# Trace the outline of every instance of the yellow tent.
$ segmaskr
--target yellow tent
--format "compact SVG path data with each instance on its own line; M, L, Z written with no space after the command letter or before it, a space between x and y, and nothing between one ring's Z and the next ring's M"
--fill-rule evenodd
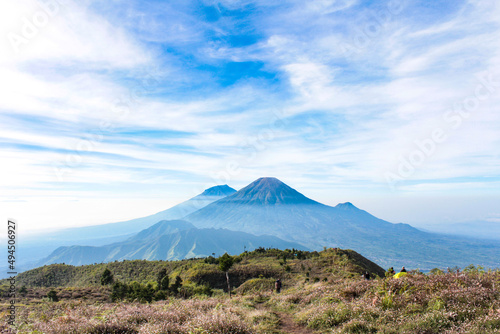
M396 274L392 277L395 278L400 278L405 276L409 274L406 272L400 272Z

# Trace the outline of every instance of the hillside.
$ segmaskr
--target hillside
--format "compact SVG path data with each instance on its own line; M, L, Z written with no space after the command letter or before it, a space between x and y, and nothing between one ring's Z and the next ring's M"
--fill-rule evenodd
M246 250L251 251L260 247L269 248L273 247L282 249L293 248L305 250L308 248L297 243L282 240L274 236L256 236L248 233L219 229L197 229L190 223L179 220L173 221L161 221L125 241L99 247L80 246L62 247L58 249L38 264L43 265L55 263L63 263L77 265L106 262L141 259L150 260L176 260L206 257L210 255L220 256L225 253L238 254Z
M0 324L0 332L63 334L116 333L191 333L278 334L377 333L396 334L403 333L492 334L500 331L500 308L499 271L485 271L479 267L470 266L464 270L444 272L435 269L428 275L412 271L405 277L397 279L391 277L366 280L359 275L366 270L382 274L384 270L351 250L329 249L319 252L282 251L274 249L259 249L232 257L236 262L229 272L233 288L232 299L220 289L225 287L225 276L217 267L217 258L176 261L128 261L78 267L63 265L50 265L18 275L19 292L15 327L10 332L5 324ZM158 291L156 281L162 269L166 269L170 282L168 291ZM9 300L5 298L8 286L4 280L0 288L0 312L6 313ZM111 287L98 284L106 267L114 274L115 282ZM274 280L280 277L284 284L281 293L273 292ZM121 293L133 294L131 298L113 300ZM47 299L50 294L57 296L58 301Z
M165 268L173 280L178 274L183 280L199 284L210 283L213 288L225 288L225 275L217 268L216 259L212 257L202 259L196 259L176 261L148 261L144 260L118 261L105 264L96 264L80 266L75 266L64 264L55 264L44 266L21 273L17 277L17 286L38 287L76 287L99 286L101 275L105 268L109 268L117 281L128 283L135 281L145 283L156 280L156 275L161 269ZM260 248L250 252L245 252L235 257L236 263L230 272L235 288L250 278L267 277L284 278L295 281L307 278L321 280L340 275L347 277L360 276L363 272L368 271L374 275L383 276L385 270L352 250L330 249L319 252L310 252L306 251L269 249Z
M236 192L236 190L226 185L222 185L209 188L202 193L170 208L148 216L125 221L91 226L68 228L56 231L23 236L23 246L19 250L19 259L18 266L24 270L33 268L40 264L39 260L46 257L58 247L80 245L97 247L123 241L143 230L162 220L172 220L179 219L211 203ZM68 217L69 222L72 217Z

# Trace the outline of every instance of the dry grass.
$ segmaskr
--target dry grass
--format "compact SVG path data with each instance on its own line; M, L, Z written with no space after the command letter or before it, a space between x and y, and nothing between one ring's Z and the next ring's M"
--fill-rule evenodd
M277 333L281 330L280 319L284 313L290 314L299 325L319 333L482 333L500 333L500 272L477 272L425 276L421 274L410 275L402 279L384 279L369 281L331 277L329 282L295 284L278 295L260 288L261 280L253 282L236 297L229 299L225 296L175 299L148 304L130 303L108 303L84 301L61 301L56 303L43 301L18 308L17 321L18 333L77 334L122 333Z

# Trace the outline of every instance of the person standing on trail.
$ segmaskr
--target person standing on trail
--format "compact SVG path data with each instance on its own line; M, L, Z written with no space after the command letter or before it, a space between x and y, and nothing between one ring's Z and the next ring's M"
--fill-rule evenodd
M280 293L282 285L281 280L279 279L277 279L275 283L275 285L276 293Z
M403 266L400 272L407 272L404 266Z

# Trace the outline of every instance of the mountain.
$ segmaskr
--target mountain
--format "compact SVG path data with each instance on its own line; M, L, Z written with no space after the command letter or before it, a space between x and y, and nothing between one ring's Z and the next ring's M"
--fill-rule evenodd
M239 191L234 193L228 201L221 202L221 204L231 202L231 203L238 202L239 204L256 206L267 205L274 206L290 204L309 204L316 205L320 203L308 198L279 180L275 178L267 177L269 178L260 178Z
M236 192L236 190L226 185L215 186L205 190L204 192L188 200L170 208L152 215L121 222L104 224L100 225L65 229L51 235L52 238L60 240L80 240L89 245L89 240L94 240L98 239L100 244L105 244L109 243L109 238L125 238L142 230L162 220L172 220L179 219L187 215L200 209L209 204ZM101 238L96 238L96 236L101 236Z
M74 265L78 265L125 260L143 259L148 260L179 260L188 258L205 257L215 254L220 255L226 252L230 254L238 254L246 250L250 251L260 247L271 247L283 249L292 248L307 250L307 248L299 244L285 241L273 236L257 236L246 233L220 229L198 229L190 223L180 220L174 221L162 221L144 230L127 240L99 247L81 246L60 247L37 265L41 266L56 263L64 263Z
M192 223L199 228L220 228L256 234L270 234L289 241L300 243L313 249L320 249L324 246L330 247L351 248L377 263L387 266L405 266L424 269L439 267L458 266L463 267L472 263L493 267L499 266L500 250L500 243L465 239L423 232L406 224L395 224L379 219L348 202L331 207L312 200L275 178L260 178L241 190L188 215L184 219Z
M24 270L34 267L39 260L47 256L58 247L75 245L100 246L122 241L162 220L172 220L179 219L213 202L232 194L236 192L236 190L226 185L219 185L207 189L202 193L188 200L168 209L149 216L144 217L121 222L84 227L70 228L48 233L38 234L31 236L23 236L23 246L19 251L20 259L29 259L30 262L24 261L17 264Z

